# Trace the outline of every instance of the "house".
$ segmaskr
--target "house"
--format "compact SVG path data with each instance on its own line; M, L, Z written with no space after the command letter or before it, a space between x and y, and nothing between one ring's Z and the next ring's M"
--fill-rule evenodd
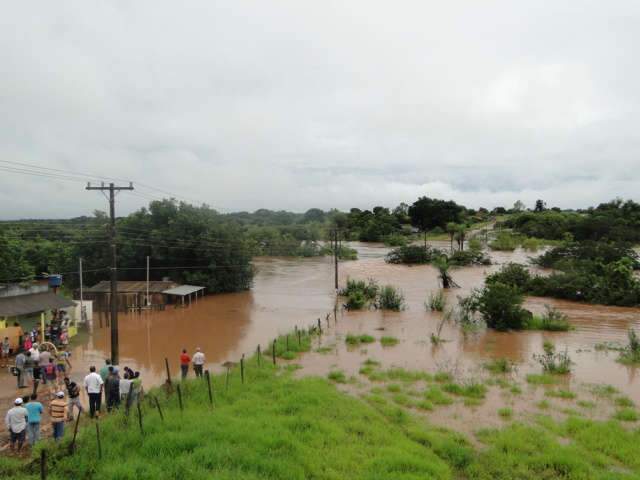
M163 292L178 287L177 283L170 281L150 281L147 287L147 282L143 281L117 281L118 311L124 312L141 308L147 305L146 299L148 290L149 298L149 304L154 307L163 308L167 303L169 296ZM93 307L94 311L99 311L106 312L110 311L111 293L111 285L110 281L102 281L92 287L83 290L83 298L89 300L93 300Z

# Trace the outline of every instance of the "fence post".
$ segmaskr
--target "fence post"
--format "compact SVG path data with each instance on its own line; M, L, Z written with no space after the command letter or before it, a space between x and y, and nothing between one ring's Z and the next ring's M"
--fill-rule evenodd
M95 423L96 427L97 443L98 458L102 460L102 453L100 436L99 421L97 418Z
M170 386L171 384L171 379L169 365L168 359L169 358L165 357L165 362L167 378L167 382Z
M141 410L139 397L138 395L137 403L137 407L139 426L141 434L142 435L144 435L143 426L142 412Z
M153 397L162 422L164 422L164 417L157 397L154 395Z
M322 333L322 329L320 317L319 319L318 317L317 324L320 336Z
M46 449L42 449L41 451L40 460L40 474L41 480L46 480L47 476L47 458Z
M208 393L211 406L213 407L213 397L209 370L205 370L205 374L207 382L208 388Z
M330 314L328 314L330 313L326 314L326 318L327 328L328 329L330 325Z
M257 347L257 362L259 367L261 367L261 348L259 344Z
M74 453L75 448L75 444L77 435L79 422L82 411L79 411L75 423L73 436L72 441L69 447L69 451L70 453Z
M179 405L181 413L183 411L183 407L182 394L180 384L177 384L176 387L178 395Z
M272 355L273 365L276 365L276 340L273 340L272 349Z
M301 347L301 332L298 328L297 332L298 342L299 347Z
M240 360L241 376L241 383L244 384L244 354L242 354L242 356Z

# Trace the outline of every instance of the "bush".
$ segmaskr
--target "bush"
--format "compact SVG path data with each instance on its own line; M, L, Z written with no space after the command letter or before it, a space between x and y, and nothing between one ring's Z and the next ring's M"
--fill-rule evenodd
M489 275L486 279L486 284L499 283L515 287L522 291L527 291L531 279L531 275L527 267L521 264L513 263L508 263L498 272Z
M640 364L640 339L633 328L628 331L628 345L624 348L620 354L619 361L625 364Z
M362 309L370 301L374 301L378 293L379 287L375 280L371 279L366 282L363 280L357 280L347 279L347 283L346 287L339 291L339 295L348 297L345 306L348 310L355 309Z
M490 265L491 263L490 258L483 254L482 251L475 251L471 250L463 251L459 250L456 251L448 257L449 264L453 266L483 265Z
M403 235L399 234L392 234L385 237L383 241L386 246L395 247L399 247L406 246L408 242L407 238Z
M561 331L568 331L571 327L569 323L568 318L566 315L555 308L545 305L546 312L542 316L534 315L526 322L526 328L530 330Z
M345 306L347 310L358 310L364 308L367 302L367 300L362 292L357 291L349 294Z
M385 285L387 286L382 287L378 295L377 308L389 310L399 311L405 309L405 304L404 297L401 291L390 285Z
M490 242L489 246L492 250L503 251L512 251L516 249L519 243L516 237L512 233L508 232L499 232L495 239Z
M399 264L426 264L431 262L434 257L441 254L438 250L433 248L415 245L407 245L395 249L388 253L385 259L386 263Z
M534 354L534 359L542 365L544 371L548 373L559 374L566 374L570 372L572 363L567 351L556 353L554 344L546 340L543 344L544 354Z
M396 345L400 342L397 338L389 336L384 336L380 338L380 341L381 345L386 347L389 346L394 346Z
M514 364L505 358L497 358L483 364L484 368L492 373L497 373L495 374L504 373L511 373L515 368Z
M429 297L426 303L427 308L433 311L437 311L442 312L446 305L446 298L441 290L436 293L437 294L430 293Z
M527 320L531 317L531 313L521 307L523 300L521 293L515 287L501 283L489 283L477 295L477 299L478 309L482 315L488 327L498 329L496 330L521 329L525 327Z

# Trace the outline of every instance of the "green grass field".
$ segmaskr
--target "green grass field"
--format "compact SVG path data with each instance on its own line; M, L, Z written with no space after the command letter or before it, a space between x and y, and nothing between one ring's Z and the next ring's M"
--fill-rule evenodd
M180 411L177 392L167 395L162 389L153 389L141 404L143 432L139 428L137 409L132 409L128 421L123 412L100 419L102 458L98 458L95 426L92 421L84 420L78 437L76 454L69 456L70 424L62 445L42 443L48 454L49 479L143 480L148 479L408 479L640 479L640 430L620 421L599 422L571 417L562 423L540 415L531 425L512 421L510 415L502 415L504 428L479 431L476 436L482 447L475 446L460 434L428 425L425 417L414 415L412 409L431 410L440 398L450 398L433 384L423 399L411 397L411 383L431 378L399 369L391 370L384 375L397 383L362 399L340 392L329 380L316 377L294 379L291 373L295 368L273 366L264 360L260 368L253 357L246 362L246 382L241 384L238 368L234 369L227 391L223 376L213 378L215 405L211 407L205 381L191 380L181 384L185 411ZM8 480L40 478L37 448L31 460L25 461L0 457L0 478ZM157 397L165 415L163 422L151 397ZM390 400L382 396L386 389ZM376 368L371 360L367 366Z

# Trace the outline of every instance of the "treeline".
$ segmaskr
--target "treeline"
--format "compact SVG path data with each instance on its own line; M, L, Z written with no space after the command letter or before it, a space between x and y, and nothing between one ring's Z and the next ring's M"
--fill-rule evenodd
M504 221L503 225L529 237L553 240L572 239L578 241L588 240L597 241L630 242L640 242L640 204L630 200L624 201L619 199L584 210L569 212L543 209L539 211L521 213L511 216Z
M253 276L250 244L242 228L206 206L198 207L172 200L152 201L149 206L117 220L117 243L119 280L144 280L146 276L146 256L151 258L151 278L156 280L168 277L177 282L207 286L208 292L232 292L250 288ZM6 222L0 223L0 282L15 282L46 274L64 273L64 287L73 288L78 286L78 259L83 258L84 283L90 285L109 278L110 248L108 233L108 220L104 213L98 212L93 216L70 220Z

